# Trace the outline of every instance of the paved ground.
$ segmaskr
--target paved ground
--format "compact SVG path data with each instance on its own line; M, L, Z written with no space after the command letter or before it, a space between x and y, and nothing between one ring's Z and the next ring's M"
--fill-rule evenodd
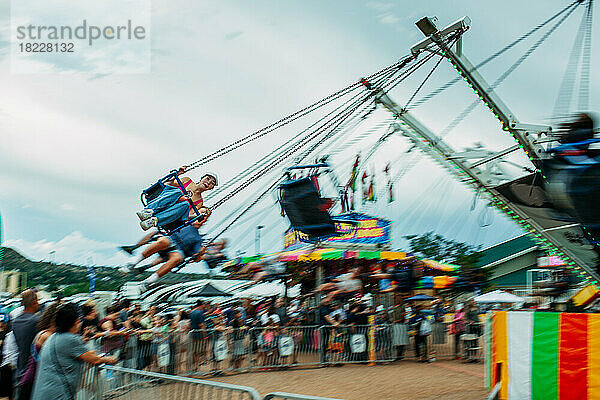
M294 370L256 372L213 378L218 381L253 387L263 396L269 392L278 391L325 396L348 400L380 399L451 400L484 400L487 392L484 388L483 364L465 364L458 361L439 361L429 364L421 364L414 361L403 361L389 365L366 366L362 365Z

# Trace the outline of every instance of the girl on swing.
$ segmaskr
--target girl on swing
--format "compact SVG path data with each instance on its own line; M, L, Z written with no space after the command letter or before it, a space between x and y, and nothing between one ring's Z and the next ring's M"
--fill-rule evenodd
M186 177L178 178L183 186L183 190L174 178L166 182L160 194L149 202L144 209L136 213L141 220L140 225L144 231L153 227L164 226L185 219L191 219L197 216L191 206L190 201L196 207L201 207L203 203L202 193L208 190L212 190L218 183L216 175L208 173L204 175L197 183L193 182L190 178ZM181 168L179 173L183 173L186 168Z

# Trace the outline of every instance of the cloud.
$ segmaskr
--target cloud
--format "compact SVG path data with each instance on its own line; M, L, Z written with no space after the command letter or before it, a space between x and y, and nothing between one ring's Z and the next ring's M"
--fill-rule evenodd
M383 14L378 17L381 22L385 24L396 24L400 22L400 19L397 17L392 13L385 13L387 14Z
M245 32L241 31L234 31L236 32L232 32L225 35L225 39L228 40L232 40L240 36Z
M95 240L87 237L80 231L75 231L55 242L44 239L32 242L21 239L6 240L4 243L5 246L14 248L29 258L35 260L49 260L59 263L70 263L82 265L86 265L92 262L97 265L115 266L125 264L130 258L117 251L118 244L114 243ZM51 256L50 252L54 252Z
M378 21L383 24L388 25L398 25L401 23L401 19L392 11L395 7L394 3L390 2L375 1L371 1L367 3L367 7L371 9L376 11L376 16Z
M366 6L377 11L381 12L385 12L390 10L394 8L394 3L390 2L374 1L369 1Z

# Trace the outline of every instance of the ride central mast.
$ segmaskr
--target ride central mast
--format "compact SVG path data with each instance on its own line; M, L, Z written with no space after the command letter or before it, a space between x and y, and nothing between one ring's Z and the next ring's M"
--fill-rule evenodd
M451 172L463 182L469 184L478 191L487 193L492 204L518 223L535 238L541 247L549 253L563 257L569 269L574 269L589 281L596 284L600 279L597 270L597 256L591 245L585 245L585 236L579 224L567 223L553 219L551 215L540 215L538 208L523 207L511 201L502 187L522 179L506 172L501 163L510 162L501 158L522 148L538 171L540 160L547 157L546 150L541 143L551 141L552 127L521 123L507 106L494 91L494 87L487 82L462 52L462 34L469 29L470 19L465 17L438 31L432 19L426 17L417 22L417 26L427 37L413 46L410 50L415 58L422 52L433 52L441 55L448 59L463 78L502 124L502 129L510 133L517 143L510 147L497 152L489 151L481 148L464 152L457 152L406 110L400 107L381 88L372 88L377 102L385 107L397 117L400 122L394 128L408 138L413 144ZM536 171L526 166L521 166L524 171L533 172L529 177L533 178Z

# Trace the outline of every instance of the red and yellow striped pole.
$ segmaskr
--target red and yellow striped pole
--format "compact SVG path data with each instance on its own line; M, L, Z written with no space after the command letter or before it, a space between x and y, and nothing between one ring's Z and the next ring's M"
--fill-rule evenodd
M369 326L370 324L369 333L369 361L370 361L369 365L375 365L376 358L375 339L375 317L376 316L373 315L369 316Z

